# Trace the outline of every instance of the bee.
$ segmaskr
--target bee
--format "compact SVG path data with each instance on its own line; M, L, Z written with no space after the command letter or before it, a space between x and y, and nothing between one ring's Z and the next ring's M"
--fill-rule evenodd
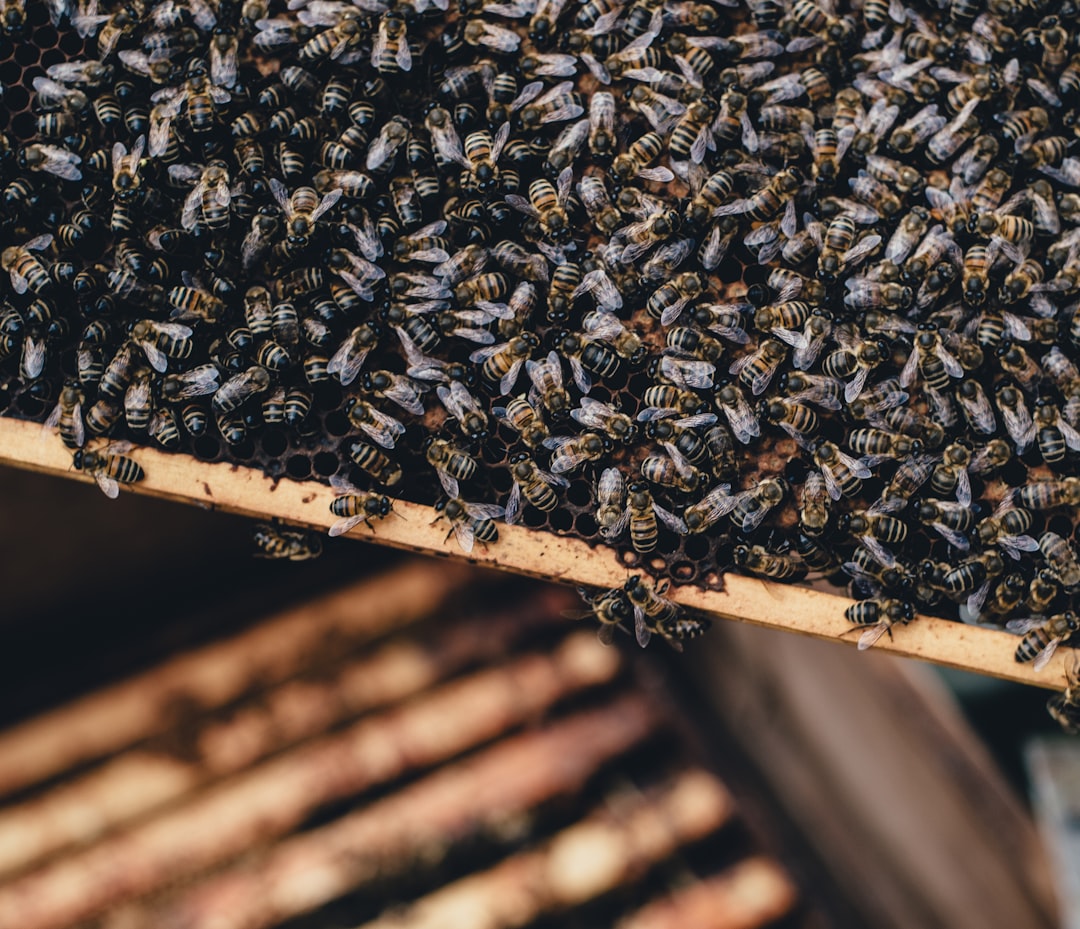
M1043 669L1050 661L1060 644L1069 638L1080 629L1080 620L1071 610L1047 617L1036 617L1012 620L1006 623L1006 630L1024 636L1015 652L1015 660L1021 663L1031 661L1036 672Z
M502 517L505 509L501 506L490 504L469 503L459 497L457 482L451 477L446 477L443 471L439 474L449 498L436 503L435 509L439 514L436 518L435 523L446 517L451 527L446 538L454 535L461 549L470 554L476 541L483 543L492 543L498 540L498 531L494 521Z
M920 522L931 527L957 549L967 551L971 546L966 534L975 527L976 519L971 509L958 502L931 499L926 499L919 503L916 514Z
M618 257L619 263L626 264L632 261L653 247L668 240L677 231L680 221L678 212L673 210L657 210L646 218L626 226L616 232L616 240L625 243ZM662 305L655 308L662 311Z
M783 362L787 359L788 350L780 341L773 339L763 339L756 350L732 363L729 369L729 373L738 375L739 383L750 389L754 396L762 394L768 387Z
M994 549L989 549L951 569L943 575L942 582L945 589L954 599L968 593L965 606L968 616L975 618L979 616L994 579L1004 573L1005 566L1000 554Z
M1061 506L1080 506L1080 478L1066 477L1059 480L1034 481L1013 490L1013 500L1025 508L1040 511L1051 509Z
M628 513L627 517L631 541L634 550L640 554L645 554L654 550L658 541L658 520L677 533L684 534L688 531L682 519L671 513L655 502L645 481L633 481L628 488L627 505Z
M530 357L533 351L540 346L539 338L534 333L524 332L506 342L482 347L470 354L470 360L481 365L480 372L482 377L489 382L499 384L499 393L504 396L510 392L516 383L522 366Z
M287 530L274 524L264 523L256 526L253 531L253 540L255 547L254 557L268 559L298 561L310 560L319 557L322 552L322 542L312 532L297 530Z
M588 432L573 436L555 436L544 440L544 446L553 450L550 469L553 474L559 475L576 469L587 463L596 462L611 452L613 447L612 440L605 435L594 432Z
M574 420L587 428L602 431L609 439L628 445L637 437L637 428L630 416L619 411L610 405L587 397L582 397L578 408L570 410L570 415Z
M258 365L253 365L229 379L215 391L211 405L216 414L226 414L234 412L248 399L269 389L271 385L271 375L267 369Z
M1068 590L1080 585L1080 564L1069 542L1054 532L1044 532L1038 540L1038 547L1046 560L1047 569L1056 580Z
M530 101L517 112L523 128L527 131L534 131L549 123L572 120L584 114L584 107L578 103L577 96L571 92L573 86L570 81L557 84L535 99Z
M857 646L860 651L871 647L887 632L891 633L892 626L898 623L907 624L915 618L914 606L907 601L894 598L863 600L847 608L844 616L855 625L870 627L861 634Z
M789 582L798 581L807 575L807 569L799 560L789 555L773 553L761 545L751 545L739 544L733 548L733 561L737 566L758 576Z
M681 314L690 302L704 295L708 284L703 276L693 272L684 272L659 288L650 296L646 304L646 310L651 317L658 319L666 326L671 325Z
M626 506L626 486L625 477L620 469L612 467L604 469L596 484L596 519L600 534L606 540L610 541L618 538L627 527L629 512Z
M82 412L84 397L82 391L74 384L65 384L61 391L57 404L45 422L43 429L56 429L64 444L69 448L81 448L85 443L85 430Z
M868 464L876 463L889 458L899 459L912 455L920 455L924 448L920 441L911 439L907 436L876 428L860 428L851 431L848 436L848 445L855 454L868 457Z
M1057 405L1047 398L1041 398L1036 402L1033 425L1036 431L1037 443L1044 461L1048 464L1057 464L1064 460L1068 449L1080 451L1080 435L1062 415Z
M917 372L926 387L940 391L948 387L950 377L956 378L963 377L964 369L945 347L935 324L920 324L918 333L914 340L913 349L900 375L900 384L906 388L913 382Z
M774 478L766 478L751 489L737 495L735 505L732 509L730 516L732 523L747 533L751 532L761 524L768 513L781 503L788 489L784 481Z
M338 477L331 477L330 482L337 494L329 506L330 512L338 518L331 526L328 533L331 537L336 537L347 533L362 522L374 531L372 520L386 518L392 511L392 501L387 496L359 489Z
M614 641L615 630L623 626L630 621L633 615L633 609L623 589L617 588L592 594L585 588L578 588L578 593L590 609L585 613L581 614L582 618L592 616L599 622L598 637L603 644L609 645Z
M551 512L558 505L558 497L553 487L565 488L570 484L566 479L542 470L527 452L522 452L511 457L509 470L513 479L513 485L505 510L505 521L509 524L516 523L521 513L521 502L523 498L540 511Z
M480 440L486 437L488 430L488 418L482 407L461 381L451 380L448 387L440 385L436 388L437 394L446 411L456 419L463 434L469 439Z
M766 222L781 213L787 212L781 223L781 229L787 234L794 233L794 198L802 184L801 174L794 168L785 168L775 175L749 198L728 203L717 209L715 215L742 214L755 221Z
M539 409L533 406L526 397L520 396L510 400L505 407L497 406L492 408L492 413L520 435L521 441L529 448L534 450L542 446L545 439L549 438L550 434Z
M53 236L47 233L35 237L21 246L9 246L0 253L0 268L8 272L10 276L12 289L18 294L23 294L29 291L41 295L47 295L53 291L54 283L44 263L32 253L46 250L53 243Z
M555 187L545 178L539 177L530 182L527 200L515 194L506 194L506 202L516 209L537 220L542 233L554 242L564 242L569 239L572 231L568 214L565 207L572 188L573 173L571 168L566 168L560 174Z
M633 609L635 624L635 639L641 647L646 647L653 633L662 635L678 648L677 639L699 634L705 627L699 623L688 626L683 608L661 595L667 591L668 585L666 581L652 588L638 575L628 578L623 590Z
M179 323L167 323L144 319L133 324L130 334L131 340L142 348L154 371L163 372L167 369L168 358L183 359L190 357L194 348L191 339L194 331L189 327Z
M338 202L344 191L340 188L335 188L321 197L313 187L300 186L290 194L282 182L270 177L268 182L272 193L278 205L285 215L288 241L299 248L306 247L314 233L317 221Z
M809 536L816 537L823 535L827 528L830 520L830 499L822 475L816 471L811 471L807 476L801 495L798 515L800 529Z
M82 180L83 176L78 166L83 161L79 155L65 148L43 143L26 144L19 150L18 157L19 166L34 172L45 172L65 180L74 181ZM35 78L35 83L41 78Z
M844 297L844 305L860 310L884 309L889 310L907 310L914 301L914 292L911 287L893 282L882 283L865 277L851 277L844 282L848 292Z
M1009 435L1015 445L1017 454L1023 454L1036 435L1036 427L1021 391L1009 382L1004 382L995 389L996 404Z
M145 478L145 473L138 463L123 453L128 447L122 443L116 443L102 451L95 451L80 449L75 452L73 458L73 466L77 469L91 475L105 495L112 499L118 498L120 484L132 484Z
M407 377L384 370L370 371L363 371L361 385L364 391L378 398L390 400L414 415L422 415L425 409L420 401L420 393L415 383Z
M819 417L812 409L798 402L785 397L777 397L762 403L761 415L769 422L780 427L794 439L801 444L805 442L807 437L817 432L819 425Z
M1065 673L1066 688L1063 693L1052 695L1047 702L1047 709L1052 718L1059 723L1065 733L1074 735L1080 732L1080 660L1073 654L1069 659Z
M599 230L606 235L611 235L623 226L623 216L613 204L604 179L597 175L585 175L578 184L578 193L587 212Z
M675 179L671 169L661 166L649 168L649 164L659 158L663 150L663 140L659 133L654 131L644 134L628 147L627 151L615 157L612 166L612 171L619 180L624 183L636 178L664 183Z
M727 383L721 385L714 395L715 404L725 416L736 439L743 444L749 444L752 439L760 435L760 425L737 383ZM700 411L696 409L684 411L690 416Z
M835 283L838 276L846 270L858 264L876 250L882 239L876 234L863 236L855 243L856 224L853 214L845 212L832 219L826 228L820 245L817 276L821 280L829 284Z
M856 496L862 488L862 480L871 477L870 469L863 460L857 460L841 451L832 441L821 441L813 454L814 463L820 470L830 497L834 500L838 500L843 496Z
M649 482L681 491L688 494L694 493L708 483L710 476L694 467L672 444L666 448L667 454L646 457L641 463L641 475Z
M553 141L544 161L544 168L550 176L556 176L567 167L572 167L575 159L586 143L589 129L589 119L580 119L567 125Z
M195 279L185 272L183 278L193 283L171 288L165 295L165 299L173 308L172 315L174 319L197 320L217 322L226 310L224 302L209 292L195 285ZM144 289L144 294L153 300L153 293ZM142 294L133 294L141 298Z
M350 457L358 467L371 477L375 481L388 487L395 485L401 481L403 474L401 466L378 448L363 442L354 442L349 444L348 451Z
M163 398L170 402L178 402L215 393L219 387L218 381L220 376L220 370L213 364L204 364L190 369L182 373L165 375L161 383L161 393Z
M399 421L378 409L368 402L360 398L353 397L346 401L344 412L353 426L362 430L374 441L384 448L393 449L397 440L404 434L405 428Z

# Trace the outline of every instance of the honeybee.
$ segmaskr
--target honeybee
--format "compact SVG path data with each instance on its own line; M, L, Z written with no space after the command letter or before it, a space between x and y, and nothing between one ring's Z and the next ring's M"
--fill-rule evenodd
M83 176L78 166L83 160L78 154L61 147L43 143L26 144L19 150L18 157L19 166L34 172L45 172L69 181L82 180Z
M372 520L384 518L392 512L392 501L387 496L359 489L337 476L331 476L330 481L331 485L338 494L329 505L330 512L339 518L332 524L328 532L331 537L343 535L363 521L374 532Z
M648 314L666 326L671 325L678 318L689 303L705 294L709 282L702 276L693 272L684 272L659 288L649 297L646 306Z
M337 376L343 385L350 385L359 374L370 351L378 344L379 330L373 323L368 322L355 327L342 343L331 358L327 366L327 372Z
M471 553L476 540L482 543L492 543L498 540L498 531L494 521L503 517L504 508L498 505L473 503L466 502L458 496L459 491L457 481L452 477L447 476L445 472L439 470L438 475L449 498L436 503L435 509L439 514L434 522L436 523L445 518L449 521L451 528L446 537L454 536L463 551Z
M916 514L920 522L931 527L956 548L966 552L971 546L966 534L975 526L975 515L971 509L958 502L932 499L926 499L919 503Z
M379 449L364 442L355 442L349 444L348 451L349 455L356 465L378 482L386 486L392 486L400 482L403 475L402 468L397 462L390 458Z
M146 141L145 136L140 135L136 140L130 153L122 142L115 142L112 151L113 187L115 195L119 200L130 200L139 194L140 180L139 170Z
M233 412L250 398L269 389L271 385L271 376L269 371L262 366L254 365L237 374L224 383L215 391L211 404L214 411L219 415Z
M537 98L529 102L518 111L519 118L523 127L528 131L534 131L549 123L572 120L582 115L585 111L572 91L573 86L572 82L567 81L555 85ZM569 63L573 66L573 60Z
M21 246L9 246L0 253L0 267L9 273L13 290L18 294L24 294L29 290L36 294L49 294L54 288L54 282L46 267L32 252L45 250L53 243L53 236L47 233L35 237Z
M470 480L475 476L478 468L476 459L445 440L430 435L424 444L425 457L442 479L447 478L454 480Z
M44 429L56 429L65 445L70 448L81 448L85 442L85 431L82 413L83 394L75 384L66 384L61 391L57 404L44 424Z
M862 487L862 480L870 477L872 473L864 461L855 459L843 452L831 441L821 441L813 454L814 463L820 470L830 496L834 500L839 500L843 496L855 496Z
M788 349L777 339L763 339L755 351L734 361L729 369L729 373L738 375L739 382L745 387L749 387L755 396L762 394L768 387L780 366L788 358Z
M847 608L845 615L848 620L857 625L870 627L861 634L857 646L860 651L871 647L887 632L891 633L892 626L898 623L907 624L915 618L914 607L908 601L892 598L886 599L873 599L861 601Z
M638 365L643 361L647 353L647 347L637 332L629 328L612 312L600 308L587 313L582 321L583 332L587 337L608 342L618 355L632 365Z
M612 467L604 469L596 483L596 519L600 534L605 539L610 541L618 538L626 528L629 515L626 505L626 484L624 475L620 469Z
M547 512L552 510L558 505L558 497L553 489L555 487L565 488L570 484L566 479L542 470L527 452L515 454L510 460L510 472L513 479L513 485L505 510L505 521L509 524L516 523L521 513L521 502L523 498L538 509Z
M586 397L582 397L578 408L570 410L570 415L574 420L587 428L599 430L613 440L628 445L637 437L637 428L630 416L617 410L609 404Z
M220 370L213 364L203 364L180 373L167 375L162 381L161 392L164 399L170 402L178 402L215 393L219 387Z
M546 178L536 178L530 182L527 200L515 194L506 194L506 202L516 209L537 220L543 233L555 242L562 242L568 240L572 232L568 215L565 206L572 188L573 176L572 169L568 167L561 172L557 180L557 187L553 186Z
M288 241L298 247L305 248L314 232L317 221L338 202L343 193L342 188L336 188L320 197L314 188L303 186L299 187L290 194L282 182L273 177L267 180L275 200L285 215Z
M534 450L542 446L544 440L551 436L539 410L532 405L526 397L521 396L511 399L505 407L497 406L492 408L492 414L519 433L522 442L529 448Z
M451 380L448 386L439 385L436 389L439 400L450 415L456 419L463 434L469 439L480 440L486 437L488 430L488 422L487 415L480 404L460 381Z
M1066 688L1063 693L1053 695L1048 699L1047 709L1052 718L1060 724L1064 732L1072 736L1080 733L1080 661L1074 653L1069 658L1065 673Z
M193 348L191 340L193 330L188 326L178 323L159 322L154 320L144 319L133 324L130 335L132 341L141 347L154 370L163 373L167 368L168 358L183 359L191 355Z
M557 354L553 351L539 361L527 360L526 367L532 386L529 395L530 401L538 404L554 417L563 418L569 415L572 404L569 395L564 386L561 362Z
M733 552L734 563L741 568L756 575L783 581L797 581L806 576L808 568L797 559L789 555L771 552L762 545L749 545L741 544L735 546Z
M688 530L684 521L655 502L645 481L635 481L629 485L627 501L629 531L632 545L636 552L643 554L653 551L656 547L658 540L658 520L677 533L685 535Z
M496 132L493 139L489 131L481 130L469 134L466 138L460 157L454 157L468 172L464 179L463 186L467 189L474 189L482 193L487 193L495 189L502 179L498 163L510 135L510 123L504 123Z
M1016 447L1017 454L1023 454L1036 435L1036 427L1021 391L1009 382L1005 382L996 388L995 395L997 406L1009 435Z
M739 386L733 383L727 383L720 386L714 395L716 405L724 414L736 439L743 444L749 444L752 439L760 435L760 424L746 400ZM692 415L698 411L688 411Z
M599 623L598 638L603 644L610 645L614 639L615 631L633 618L633 609L623 588L616 588L591 595L586 588L578 588L578 593L589 607L588 611L580 616L594 616Z
M93 476L99 487L106 496L113 499L119 496L119 484L129 484L142 480L145 476L143 469L137 462L123 454L131 446L126 443L115 443L100 451L80 449L74 453L73 464L75 468Z
M1011 620L1006 623L1006 630L1024 636L1016 650L1015 657L1017 662L1033 661L1033 669L1038 672L1047 665L1055 653L1059 645L1080 630L1080 619L1072 610L1046 617L1035 617Z
M663 596L669 585L665 580L652 589L640 576L632 576L627 581L623 589L633 609L635 621L635 637L640 647L645 647L654 633L662 636L677 650L681 650L679 639L700 635L707 627L706 621L688 616L683 608Z
M405 428L399 421L378 409L368 402L360 398L354 397L345 402L344 411L352 425L362 430L374 441L384 448L393 449L397 440L404 434Z
M587 432L576 436L556 436L546 439L543 443L546 448L552 449L551 472L555 474L562 474L576 469L587 463L596 462L612 451L613 443L606 435L594 432Z
M534 333L524 332L503 343L481 347L469 356L471 361L481 364L481 375L486 381L499 383L499 395L507 395L515 385L522 366L540 343L538 337Z
M303 561L318 558L322 552L322 542L315 534L304 530L288 530L278 525L263 523L256 526L253 531L253 542L255 546L254 557L275 560Z

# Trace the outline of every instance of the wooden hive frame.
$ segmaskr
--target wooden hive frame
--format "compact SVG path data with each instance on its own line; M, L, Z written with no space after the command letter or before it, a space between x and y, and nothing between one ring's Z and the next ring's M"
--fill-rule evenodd
M469 556L461 550L431 507L396 499L393 516L380 521L373 530L360 523L348 537L429 555L441 556L565 584L607 588L623 585L629 573L609 548L591 546L579 539L500 523L498 542L490 546L477 545ZM144 467L146 478L124 490L256 518L274 518L324 531L336 520L328 507L336 492L315 481L274 480L256 469L200 461L190 456L140 447L131 454ZM715 618L734 620L854 645L853 627L843 614L853 601L835 594L727 573L723 591L704 590L693 586L672 587L669 596L679 603ZM1013 660L1018 638L1007 633L921 615L914 623L894 628L892 636L884 636L874 648L951 667L1050 689L1064 689L1067 656L1073 649L1060 648L1043 671ZM71 453L51 435L44 436L40 424L0 417L0 464L91 482L94 478L72 468Z

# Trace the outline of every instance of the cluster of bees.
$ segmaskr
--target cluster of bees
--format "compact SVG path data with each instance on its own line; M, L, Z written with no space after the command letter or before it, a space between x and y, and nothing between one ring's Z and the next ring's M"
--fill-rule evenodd
M1080 47L1070 16L1043 0L950 0L939 5L873 0L847 6L827 0L460 0L159 0L52 0L40 15L85 41L85 57L53 64L32 80L36 136L3 136L0 263L10 279L0 310L0 366L8 383L36 398L80 466L111 492L142 472L118 447L83 448L95 436L190 448L212 436L240 460L269 429L314 449L331 417L341 426L334 535L385 516L400 488L434 503L464 550L498 541L497 521L554 514L582 484L598 536L647 570L700 535L717 564L775 580L845 577L859 602L847 612L867 646L922 609L1023 632L1016 659L1041 664L1080 626L1072 605L1080 577L1071 516L1080 501L1080 313L1080 155ZM637 575L623 589L585 594L607 635L619 627L676 641L703 628ZM32 42L33 8L5 0L2 28L12 43ZM298 539L266 526L266 553L305 557Z

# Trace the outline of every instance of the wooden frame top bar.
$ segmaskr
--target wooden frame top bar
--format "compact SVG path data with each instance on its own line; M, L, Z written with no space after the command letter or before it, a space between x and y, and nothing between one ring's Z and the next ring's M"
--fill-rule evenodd
M394 515L378 522L372 530L361 524L349 533L349 537L430 555L437 555L561 583L606 588L623 585L629 572L609 548L591 546L577 538L499 524L499 542L485 548L479 543L469 556L462 552L432 508L397 499ZM282 479L275 481L257 470L224 463L208 463L144 446L129 453L145 468L145 480L122 489L261 519L275 518L325 531L335 520L328 507L336 492L323 484ZM678 602L718 618L731 619L855 645L857 638L843 612L852 602L848 598L796 586L728 573L723 591L704 590L691 586L673 587L668 595ZM1007 633L929 617L921 617L878 641L876 649L1017 682L1061 690L1065 685L1064 662L1071 649L1060 649L1041 673L1013 660L1018 638ZM72 468L72 455L52 432L45 434L40 424L0 417L0 463L92 483L94 478Z

